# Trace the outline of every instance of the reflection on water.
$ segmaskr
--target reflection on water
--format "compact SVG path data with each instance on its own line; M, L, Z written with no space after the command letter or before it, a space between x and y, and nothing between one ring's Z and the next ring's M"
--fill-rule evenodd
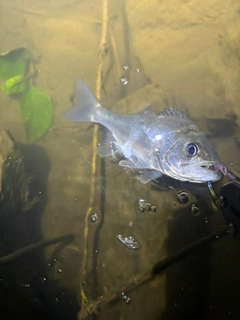
M115 291L123 284L149 269L160 260L215 231L225 223L221 213L214 205L206 185L197 185L175 181L165 177L156 182L142 185L133 171L122 169L109 158L104 161L97 157L96 174L92 179L93 126L66 123L60 115L70 106L76 77L81 77L93 90L97 81L98 56L103 23L102 18L102 3L98 1L13 1L0 0L1 20L0 37L1 53L20 47L30 48L36 56L35 66L38 71L37 84L52 94L55 107L55 117L51 129L43 138L32 145L27 145L18 100L1 93L0 127L9 130L17 142L24 161L25 171L30 177L28 182L31 194L38 195L38 201L31 210L21 212L24 218L19 224L13 221L12 229L5 228L0 245L1 256L8 254L6 247L11 251L27 244L70 233L74 235L74 241L64 246L52 246L30 254L0 269L2 284L1 290L5 298L1 306L0 316L4 319L17 318L76 319L80 308L90 305L91 301ZM106 108L121 113L133 113L152 105L154 111L159 112L169 103L185 112L196 121L211 140L223 163L234 172L239 172L239 68L239 3L235 1L181 1L171 0L167 2L129 0L125 2L112 0L108 5L108 19L107 42L102 68L102 87L101 96ZM180 319L187 316L197 319L228 318L237 319L239 286L236 280L240 263L238 258L240 244L226 237L211 245L200 248L183 260L176 263L150 281L130 292L123 291L115 301L101 306L97 319ZM139 244L139 250L133 251L125 247L129 244ZM17 243L18 235L24 235L24 241ZM221 182L213 187L219 191ZM116 239L120 234L123 241Z

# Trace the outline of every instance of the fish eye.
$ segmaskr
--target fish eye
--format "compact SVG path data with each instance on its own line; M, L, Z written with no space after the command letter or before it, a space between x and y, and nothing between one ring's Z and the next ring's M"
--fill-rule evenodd
M198 152L198 146L194 143L189 143L186 147L186 155L191 157L195 156Z

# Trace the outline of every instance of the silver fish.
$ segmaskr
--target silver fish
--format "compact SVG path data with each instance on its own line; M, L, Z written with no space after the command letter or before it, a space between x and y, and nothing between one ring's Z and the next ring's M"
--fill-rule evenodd
M120 166L134 169L140 171L140 182L146 183L159 177L164 174L178 180L199 183L219 180L222 176L220 172L211 169L220 163L219 157L207 138L197 125L182 112L172 108L167 108L163 111L157 114L153 114L150 107L134 114L118 114L105 109L83 81L77 78L75 87L76 105L65 112L64 117L69 120L76 122L91 122L100 124L107 128L107 132L102 143L98 149L98 154L102 157L113 156L117 153L122 155L124 159L119 162Z

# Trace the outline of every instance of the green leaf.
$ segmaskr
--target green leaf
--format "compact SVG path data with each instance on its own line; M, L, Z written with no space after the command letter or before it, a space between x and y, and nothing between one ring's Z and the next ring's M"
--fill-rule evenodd
M13 94L22 92L26 90L27 85L27 81L23 75L18 75L8 79L3 85L2 83L1 89L4 93L9 94Z
M53 114L53 105L52 100L49 94L35 87L31 87L22 95L21 102L21 110L26 132L28 141L32 142L42 137L47 131L50 127L52 122Z
M24 76L26 69L27 62L28 62L32 55L31 51L29 49L25 48L19 48L14 50L13 50L5 54L0 55L0 77L6 79L8 79L18 75L20 75Z

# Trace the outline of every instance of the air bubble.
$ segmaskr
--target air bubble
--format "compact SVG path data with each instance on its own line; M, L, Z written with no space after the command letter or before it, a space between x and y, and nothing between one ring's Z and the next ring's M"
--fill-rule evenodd
M89 217L89 222L93 223L94 224L99 222L99 218L97 213L94 214Z
M151 206L151 212L156 212L157 210L156 206Z
M123 299L127 305L128 304L132 301L131 300L123 291L121 297L122 297L122 301Z
M177 195L177 197L178 201L182 204L186 204L189 200L189 194L185 191L180 191Z
M150 203L146 203L145 206L144 206L146 211L149 212L151 209L151 204Z
M30 284L23 284L23 287L28 288L30 287Z
M122 77L119 79L120 83L122 83L123 85L127 85L129 81L128 80L126 77Z
M141 206L139 206L138 209L139 212L141 213L145 212L145 208Z
M192 204L191 208L191 212L195 215L198 215L200 211L198 207L197 208L196 204Z
M150 211L155 213L157 211L157 207L153 205L149 202L143 199L140 199L138 203L138 212L143 213L146 211L146 212L150 212Z

